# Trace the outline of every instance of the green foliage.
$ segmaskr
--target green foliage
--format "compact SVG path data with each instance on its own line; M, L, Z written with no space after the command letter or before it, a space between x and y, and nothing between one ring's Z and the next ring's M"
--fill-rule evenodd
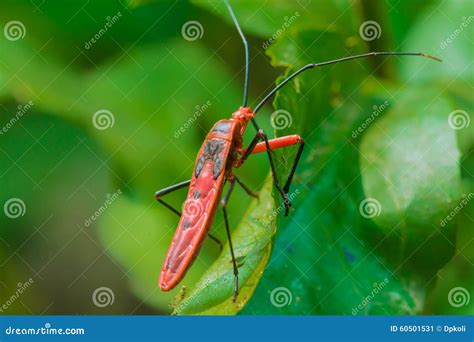
M380 207L380 213L373 218L388 239L386 245L392 247L392 257L394 262L402 262L400 267L407 263L414 265L418 273L433 274L452 256L454 244L454 229L453 225L439 229L440 223L452 209L452 204L460 202L462 190L460 170L459 166L460 154L456 142L455 131L447 128L446 113L450 113L453 109L445 98L436 97L436 92L428 89L418 89L418 91L409 90L398 94L396 103L382 119L364 135L360 147L362 180L366 196L375 200ZM433 256L433 250L439 251ZM399 246L398 250L392 246Z
M321 30L325 30L330 27L329 31L336 29L345 29L356 28L357 24L355 20L354 11L344 11L349 6L353 4L348 0L336 1L331 1L317 0L300 3L293 1L284 1L278 0L271 4L263 4L250 0L240 0L236 1L230 1L231 5L239 20L240 24L246 32L268 39L274 35L279 35L289 27L292 28L294 23L299 27L309 27ZM200 6L220 16L227 22L232 25L234 25L226 7L224 1L218 1L192 0L193 4ZM304 14L311 13L311 16ZM357 6L353 9L357 10ZM344 25L340 25L343 21Z
M364 197L361 177L358 165L359 149L352 137L352 132L368 115L359 108L372 108L370 99L364 98L363 64L347 63L331 69L314 70L314 74L308 73L280 92L275 102L276 108L283 108L292 113L294 126L298 127L309 148L297 179L301 194L295 199L293 218L281 218L281 229L271 261L255 294L243 313L253 314L412 314L420 311L420 294L412 289L397 275L391 271L389 263L373 251L367 235L376 228L370 221L361 217L358 205ZM288 65L295 69L290 62L292 58L282 51L297 51L299 47L307 45L318 32L301 31L271 50L273 64ZM323 52L315 47L307 54L317 60L329 60L331 55L344 55L344 41L339 34L324 35L320 43L331 48ZM290 292L291 303L278 307L278 289L284 287ZM369 305L365 303L366 297L383 288ZM312 61L303 59L297 66ZM348 101L349 97L357 98L357 102ZM353 76L349 80L343 76L349 74ZM315 86L315 78L320 79ZM339 84L343 78L346 82Z
M235 256L238 263L239 273L239 295L236 303L232 302L234 278L229 247L228 244L219 257L189 292L183 290L185 295L180 295L175 310L175 314L196 314L209 315L214 314L227 315L236 314L246 303L251 297L258 283L270 256L272 240L276 231L276 216L272 192L272 178L269 176L259 194L259 198L253 200L244 216L245 218L239 225L232 234Z
M457 308L447 301L453 288L461 287L474 294L473 200L462 204L474 192L473 55L473 30L470 1L424 1L393 4L339 0L323 1L230 1L251 44L251 98L262 98L280 73L277 83L305 64L376 50L423 51L443 58L443 64L419 57L389 57L359 60L307 71L277 93L272 107L289 113L291 123L273 132L278 136L300 134L307 144L290 193L294 205L287 218L281 214L281 198L272 190L266 155L254 156L237 173L261 194L256 201L237 188L228 208L239 265L240 293L236 303L232 303L233 277L228 246L221 252L208 241L180 286L167 294L158 290L157 279L178 218L154 202L153 191L190 178L196 153L208 129L220 118L227 117L241 104L243 53L240 40L222 1L161 1L151 0L68 2L68 7L58 0L44 2L38 11L29 0L1 2L0 11L1 25L13 19L26 23L26 38L12 42L0 36L0 119L3 127L14 115L18 106L32 100L35 106L0 139L2 204L12 196L24 198L28 214L17 222L1 216L1 257L6 260L4 283L9 289L0 295L2 303L11 295L11 286L28 278L33 269L50 274L43 286L33 287L25 301L40 311L52 301L45 288L58 293L69 290L51 309L54 313L90 300L90 290L105 285L113 288L122 307L114 307L117 313L238 314L473 314L474 301ZM295 154L295 147L275 152L279 176L283 183ZM198 41L183 40L182 25L192 19L201 22L205 35ZM91 227L84 228L84 220L105 202L105 193L121 192ZM105 108L114 115L114 125L103 131L93 127L93 114ZM365 41L359 33L361 23L375 20L382 30L379 39ZM89 49L84 47L110 17L120 12L123 17ZM469 125L456 131L449 126L450 113L461 110L467 117ZM257 113L259 122L272 137L269 108ZM225 242L222 217L218 212L211 231ZM170 204L180 208L186 190L168 196ZM55 218L47 224L46 243L37 230L50 214ZM18 301L10 308L16 313L25 313ZM79 313L89 313L98 308L84 306ZM197 108L209 103L207 110L196 116ZM108 263L96 265L102 256Z
M456 131L448 126L448 113L460 108L472 114L472 95L467 102L462 90L453 96L457 89L440 84L436 89L426 89L427 84L417 79L418 87L404 83L399 87L385 81L372 79L359 81L360 87L352 85L353 92L345 93L343 87L331 86L330 71L311 77L307 74L293 82L293 87L280 91L274 105L293 114L294 124L290 131L302 132L310 148L297 179L303 194L297 198L292 219L282 219L273 255L254 296L242 313L250 314L408 314L441 312L472 313L472 305L455 308L449 304L449 290L460 286L472 291L472 268L470 253L466 249L472 240L472 216L458 217L455 224L441 224L442 220L472 191L472 173L461 171L461 151L456 141L456 132L465 152L473 147L471 127ZM298 61L298 51L311 44L310 34L302 31L297 34L285 35L270 51L273 64L289 67L286 74L310 60ZM425 61L406 58L403 62L403 69L410 65L410 82L420 73L421 79L436 80L438 65ZM360 217L363 199L375 198L380 206L377 213L365 212L365 216L373 217L373 222ZM357 79L360 68L348 69L338 64L340 72L352 77L339 78L349 83ZM330 42L320 41L321 46L330 46L334 56L339 56L337 45L343 46L343 40L332 37ZM472 52L450 50L449 54L459 54L458 60L472 58ZM331 59L313 50L307 54L316 60ZM357 129L362 123L367 125L360 140ZM458 46L469 46L468 42L459 37ZM415 41L417 30L407 40ZM458 247L454 250L456 227ZM379 108L368 116L374 104ZM385 102L390 109L379 110ZM467 174L467 180L461 180L461 173ZM344 115L344 120L336 120L337 115ZM439 270L439 280L434 282ZM321 80L315 84L315 76ZM335 88L341 92L329 92ZM344 103L340 107L335 100ZM461 77L470 73L456 74Z

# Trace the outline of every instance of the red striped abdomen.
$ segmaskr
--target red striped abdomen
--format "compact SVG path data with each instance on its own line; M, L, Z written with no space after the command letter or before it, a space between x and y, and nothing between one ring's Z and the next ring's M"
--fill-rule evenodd
M213 218L221 197L225 175L225 168L233 142L232 138L239 125L230 120L221 120L214 127L208 135L199 152L187 197L179 223L161 270L159 284L161 289L167 291L175 287L182 279L196 257L212 223Z

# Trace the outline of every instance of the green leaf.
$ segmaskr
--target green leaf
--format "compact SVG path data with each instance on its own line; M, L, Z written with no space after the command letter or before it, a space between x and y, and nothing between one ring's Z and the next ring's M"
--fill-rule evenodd
M389 265L372 251L372 247L363 238L362 230L373 229L371 225L361 220L352 192L360 193L360 184L349 191L353 177L357 180L356 170L348 170L340 165L354 163L354 152L349 145L335 155L325 166L314 185L310 188L303 187L294 204L297 209L290 218L282 219L283 226L277 240L271 261L254 296L242 313L247 314L347 314L412 314L420 311L419 294L413 291L390 271Z
M451 258L454 235L454 226L442 224L442 220L460 198L462 190L459 166L460 156L456 141L455 130L448 125L448 115L452 109L447 100L426 88L407 88L398 97L398 101L384 117L369 127L361 142L360 151L361 172L366 200L360 209L369 218L373 218L382 231L386 240L382 248L388 248L396 263L401 266L416 265L420 273L431 275ZM436 256L431 252L437 250Z
M434 3L427 8L406 39L403 49L430 52L442 58L444 63L434 69L427 63L420 60L413 63L404 59L401 64L401 76L410 82L427 81L433 84L438 84L438 96L447 96L453 105L450 113L458 125L463 125L456 132L459 149L465 156L469 156L474 146L474 124L472 126L474 106L471 85L474 81L474 68L472 68L472 62L474 55L471 42L474 34L474 29L472 23L474 17L468 14L472 12L472 3L467 0Z
M457 226L456 247L454 256L447 265L440 270L436 276L436 282L433 290L427 300L425 312L432 314L474 315L474 302L472 299L474 292L474 268L472 267L474 263L474 231L472 228L474 225L474 157L471 156L467 168L470 175L466 191L462 198L450 213L451 220L456 221Z
M351 133L357 125L369 116L375 103L361 96L365 84L364 73L367 69L365 62L359 63L342 63L336 66L307 72L278 93L275 103L276 109L284 109L291 113L292 125L278 134L301 133L306 142L306 148L302 164L299 168L293 189L300 193L293 201L295 211L280 221L281 229L276 241L272 258L252 299L244 309L243 314L409 314L421 311L420 298L422 293L409 287L404 281L390 271L390 265L373 251L370 240L366 237L367 231L375 228L371 222L362 218L359 212L359 203L363 198L362 187L358 165L358 150L352 143ZM349 54L343 50L352 47L357 52L357 47L345 45L350 43L337 33L320 33L310 30L292 33L290 39L276 43L270 51L273 64L289 66L286 74L312 60L322 61ZM303 54L299 53L301 46L314 46ZM288 165L292 154L280 154ZM312 45L316 37L325 50Z
M348 31L356 27L356 23L354 11L346 11L351 2L347 0L338 1L334 0L294 1L285 1L277 0L268 2L263 4L252 0L241 0L237 1L229 1L244 31L268 39L266 43L271 43L279 38L285 31L300 28L310 28L322 30L328 29L332 31L344 29ZM192 0L193 4L205 8L211 12L221 17L232 26L234 25L229 13L223 1L214 1Z
M276 233L276 218L278 213L284 209L280 207L275 208L272 193L272 178L268 177L259 194L259 198L253 200L239 225L232 234L232 239L239 270L239 294L235 303L232 302L234 279L230 251L227 244L219 257L205 273L199 281L189 291L185 289L177 298L177 304L174 313L179 314L208 315L216 314L223 315L230 315L235 314L242 309L245 304L251 297L262 275L271 253L273 237Z
M403 49L410 51L422 51L440 57L444 62L435 68L426 60L410 61L406 60L402 61L400 73L403 78L411 82L430 81L440 82L440 88L444 90L450 87L451 82L456 79L460 79L466 84L472 84L474 80L474 69L471 64L474 57L474 52L472 48L472 38L474 34L474 29L472 11L472 2L468 0L460 0L435 3L425 11L423 15L413 28L411 34L406 38ZM449 83L444 82L449 79Z
M293 127L282 130L282 134L302 132L307 144L306 158L299 169L297 182L303 186L302 196L296 199L294 218L282 222L281 234L277 238L275 252L255 294L243 313L262 314L277 313L286 314L411 314L421 312L426 289L420 277L427 274L431 276L451 258L454 229L450 227L433 237L433 224L437 224L460 196L461 184L459 168L460 156L454 131L448 125L448 114L453 110L448 100L422 88L411 88L403 92L379 80L359 81L360 87L349 81L360 78L361 68L340 64L331 69L351 76L345 84L337 86L337 79L348 79L329 70L319 70L321 80L314 86L314 74L307 72L278 93L275 103L277 109L284 109L292 113ZM409 238L403 237L404 245L397 241L398 250L385 243L387 231L377 227L361 213L361 202L372 194L382 198L382 215L386 200L393 195L386 183L394 176L403 193L397 195L405 199L401 209L409 208L412 227ZM289 42L277 42L270 51L274 65L288 66L287 74L309 60L306 55L317 56L316 60L332 59L318 57L318 51L300 52L299 46L311 46L311 32L302 30L296 33L292 32ZM421 274L404 272L403 263L397 257L402 249L407 254L420 241L431 247L442 248L435 258L415 258L409 263L417 263ZM348 146L357 126L368 122L369 127L359 150L356 145ZM285 288L291 300L284 306L275 305L275 296L280 288ZM337 55L342 40L336 35L325 35L334 45L326 49ZM419 182L420 178L426 178L426 182L439 183L440 188L427 198L426 184ZM383 114L377 111L375 118L379 115L388 116L371 124L374 119L371 107L386 103ZM396 209L386 208L392 227L400 217ZM374 298L370 297L374 288L384 281L387 286ZM381 160L372 160L366 151L387 153ZM401 134L403 141L389 149L390 141L395 140L394 133ZM386 177L375 174L375 167L389 170ZM383 96L372 90L373 85L386 90ZM368 296L371 302L358 311L359 306ZM359 152L361 156L362 180L358 167ZM342 112L345 118L334 118ZM417 168L414 163L423 156ZM429 250L421 248L420 255ZM395 107L387 112L386 106ZM408 178L404 172L412 171ZM367 158L371 162L367 168Z
M425 309L425 313L434 314L474 315L474 302L471 297L474 293L474 267L474 231L472 228L474 225L474 155L472 152L474 146L471 146L470 151L466 151L461 166L465 187L465 191L460 200L449 214L450 220L456 223L457 228L456 241L456 248L453 258L437 273L434 287L427 300Z

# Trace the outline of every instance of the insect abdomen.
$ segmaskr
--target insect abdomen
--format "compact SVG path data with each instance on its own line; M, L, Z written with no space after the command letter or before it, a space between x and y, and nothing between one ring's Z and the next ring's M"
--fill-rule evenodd
M208 232L222 193L223 184L225 177L225 167L232 147L235 122L220 121L214 127L208 135L199 153L187 197L179 223L160 275L160 289L165 290L170 290L175 287L184 276L194 260Z

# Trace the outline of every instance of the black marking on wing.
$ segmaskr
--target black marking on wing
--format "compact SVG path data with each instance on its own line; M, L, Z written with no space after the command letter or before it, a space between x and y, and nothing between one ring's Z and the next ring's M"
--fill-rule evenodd
M222 158L218 157L214 160L213 177L215 179L217 179L222 169Z
M222 170L223 166L223 156L221 156L221 152L222 152L225 146L226 140L214 138L216 139L211 139L207 141L205 147L204 145L203 154L198 160L195 171L195 177L197 178L201 172L205 162L209 160L213 162L214 166L213 171L213 178L217 179Z
M197 178L199 175L204 165L205 161L205 160L204 156L201 156L198 160L195 171L195 177Z

